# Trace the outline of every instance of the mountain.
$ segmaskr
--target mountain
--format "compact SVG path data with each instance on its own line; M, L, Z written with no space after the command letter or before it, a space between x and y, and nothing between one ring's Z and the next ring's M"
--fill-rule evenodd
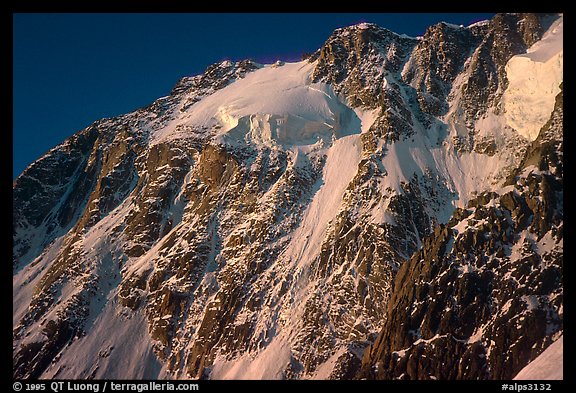
M440 23L430 27L422 37L412 38L366 23L335 30L322 47L302 62L264 65L249 61L214 63L201 75L181 79L170 94L135 112L93 123L31 164L13 183L13 376L41 378L384 379L509 379L518 373L563 334L563 15L499 14L492 19L466 27Z

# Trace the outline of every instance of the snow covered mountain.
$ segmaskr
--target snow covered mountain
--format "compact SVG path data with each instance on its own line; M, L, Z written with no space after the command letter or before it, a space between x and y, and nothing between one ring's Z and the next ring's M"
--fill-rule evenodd
M226 61L211 66L200 76L182 78L169 95L134 113L99 121L80 131L33 163L14 181L13 284L14 377L77 378L350 379L354 378L467 379L512 378L562 334L563 188L562 123L563 15L498 14L491 20L465 27L441 23L430 27L423 37L412 38L366 23L336 30L320 49L303 62L266 64Z

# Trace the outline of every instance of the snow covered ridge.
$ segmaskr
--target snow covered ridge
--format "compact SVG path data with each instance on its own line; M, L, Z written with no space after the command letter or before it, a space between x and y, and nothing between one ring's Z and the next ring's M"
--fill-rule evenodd
M14 182L13 375L20 378L254 378L258 379L453 378L511 378L562 332L562 153L562 96L552 88L561 74L550 78L560 61L562 18L530 14L499 14L478 28L432 25L423 37L415 40L367 23L336 30L306 62L265 64L225 61L208 67L202 75L182 78L169 95L135 112L94 123L36 161ZM530 58L534 80L521 80L516 64L522 56ZM532 90L547 109L533 119ZM545 125L534 139L527 130L545 119Z
M488 26L490 22L489 20L482 20L471 24L466 27L470 28L479 27Z
M404 39L415 40L421 39L418 37L412 37L405 34L400 34L379 26L377 24L364 22L358 24L341 28L336 29L333 34L341 34L347 36L351 34L355 31L360 31L371 30L383 32L386 34L390 34Z

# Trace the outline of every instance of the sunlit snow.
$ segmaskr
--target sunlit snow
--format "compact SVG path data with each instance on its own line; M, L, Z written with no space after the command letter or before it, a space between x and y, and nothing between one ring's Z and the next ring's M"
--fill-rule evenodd
M562 336L552 344L542 353L535 359L526 366L516 375L515 380L563 380L563 336Z
M556 20L540 41L534 44L526 53L512 57L506 65L506 72L509 83L508 87L504 94L503 99L506 123L528 140L535 140L540 130L549 118L554 107L556 95L560 92L559 86L563 79L563 16Z

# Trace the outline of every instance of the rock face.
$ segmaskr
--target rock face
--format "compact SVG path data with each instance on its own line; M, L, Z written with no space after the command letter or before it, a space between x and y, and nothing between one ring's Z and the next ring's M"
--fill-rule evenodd
M212 64L203 75L181 79L169 95L136 112L96 122L39 158L14 181L13 258L13 376L19 378L297 378L474 379L511 378L562 333L563 184L562 93L558 94L551 117L532 142L507 125L500 102L507 87L506 64L536 43L547 45L550 30L562 23L561 15L505 14L467 28L438 23L418 39L399 35L369 23L336 30L317 52L301 63L264 66L248 61Z
M531 360L541 353L562 330L563 312L563 294L562 287L563 251L562 98L559 94L551 118L531 145L518 169L499 193L489 192L469 201L466 209L457 209L448 223L437 227L433 235L425 240L422 249L414 254L398 271L382 329L373 346L366 352L360 377L387 379L511 379Z

